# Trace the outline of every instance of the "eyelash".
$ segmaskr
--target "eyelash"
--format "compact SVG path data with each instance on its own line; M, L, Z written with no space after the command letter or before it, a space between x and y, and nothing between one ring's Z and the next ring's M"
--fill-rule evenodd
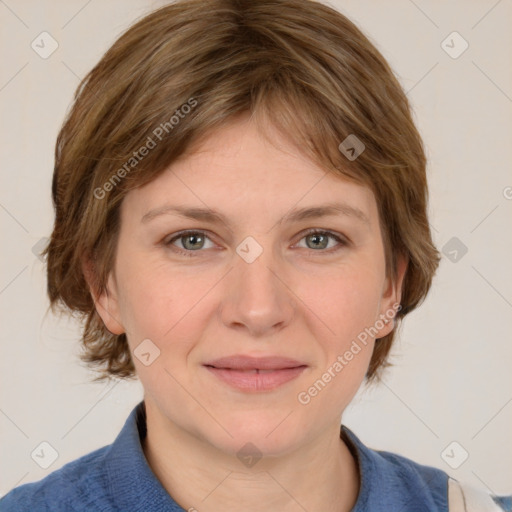
M200 230L186 230L178 233L170 239L164 242L164 245L179 254L189 257L195 257L195 253L204 252L200 249L195 251L190 250L180 249L172 244L173 242L191 235L201 235L211 240L205 232ZM337 241L341 247L321 250L307 249L310 253L324 253L331 254L338 251L350 244L350 243L331 231L312 228L302 234L302 236L299 240L299 242L304 238L313 234L326 235Z

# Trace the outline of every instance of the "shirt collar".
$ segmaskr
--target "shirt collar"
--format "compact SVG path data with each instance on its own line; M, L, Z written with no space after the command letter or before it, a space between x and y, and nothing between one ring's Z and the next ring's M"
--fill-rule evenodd
M141 510L155 512L183 512L182 508L175 503L152 471L146 460L142 446L142 442L147 433L145 403L142 401L132 410L121 431L110 448L110 452L106 454L106 460L109 483L114 502L119 510Z
M447 494L448 490L448 474L437 468L420 464L394 453L368 448L346 425L341 425L340 436L344 440L355 459L358 467L360 479L360 489L357 501L351 512L402 510L413 510L417 512L429 512L433 510L440 512L448 512Z
M411 499L415 499L415 512L435 510L447 510L446 498L441 490L447 489L447 475L440 470L420 465L389 452L380 452L366 447L356 435L345 425L340 426L340 437L344 440L356 461L360 477L360 489L357 501L351 512L402 510L408 510L411 505ZM145 403L141 401L131 412L123 428L106 454L106 460L110 491L119 509L142 510L158 512L184 512L182 508L171 498L149 466L144 454L142 443L147 434ZM430 487L440 489L437 500L429 492ZM422 467L426 471L422 475ZM419 509L417 503L422 503Z

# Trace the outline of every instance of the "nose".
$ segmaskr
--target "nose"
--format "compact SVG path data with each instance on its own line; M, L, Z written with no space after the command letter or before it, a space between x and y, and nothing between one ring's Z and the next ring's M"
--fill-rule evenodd
M264 250L259 257L250 263L237 255L235 260L234 267L226 277L224 299L222 304L221 317L224 324L230 328L245 331L248 336L255 337L267 337L289 325L295 312L296 298L293 292L288 285L284 269L279 263L270 250Z

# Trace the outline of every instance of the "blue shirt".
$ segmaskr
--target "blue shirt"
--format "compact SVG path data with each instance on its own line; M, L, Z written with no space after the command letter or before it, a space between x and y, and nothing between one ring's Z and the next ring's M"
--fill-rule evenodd
M50 511L54 512L95 511L185 512L163 487L147 463L140 440L146 436L146 418L143 400L133 409L120 433L112 444L98 449L67 464L37 482L21 485L7 493L0 501L0 512ZM350 429L342 424L340 434L357 461L362 484L352 512L388 512L392 511L415 512L448 512L448 474L437 468L419 464L399 455L366 447ZM499 503L505 511L510 509L510 497Z

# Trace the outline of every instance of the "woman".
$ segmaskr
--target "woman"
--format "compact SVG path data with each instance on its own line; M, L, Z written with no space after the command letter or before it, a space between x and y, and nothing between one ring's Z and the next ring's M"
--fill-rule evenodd
M386 363L398 323L427 296L440 256L432 242L427 215L426 158L406 97L384 58L352 22L331 8L308 0L217 1L183 0L164 7L143 18L120 37L82 83L57 141L53 193L57 217L47 255L49 296L53 307L63 305L87 318L83 335L86 361L100 368L100 377L140 378L145 398L134 409L115 442L68 464L42 480L13 489L0 503L2 510L38 510L357 511L512 510L511 497L494 497L461 485L440 469L419 464L398 455L368 448L339 420L363 381L376 383Z

